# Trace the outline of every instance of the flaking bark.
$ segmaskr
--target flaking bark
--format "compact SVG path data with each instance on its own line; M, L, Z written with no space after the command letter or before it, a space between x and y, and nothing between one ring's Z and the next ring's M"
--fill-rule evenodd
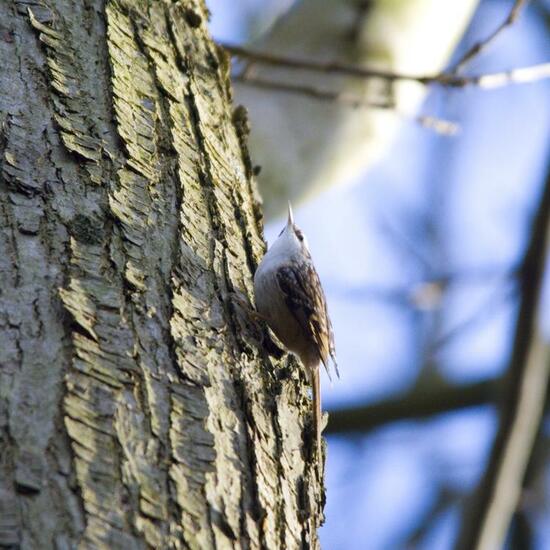
M260 207L256 199L245 141L246 122L241 109L232 117L227 62L208 37L206 7L199 0L0 1L0 547L117 549L148 548L317 548L316 529L322 520L322 482L311 459L310 404L302 371L293 363L288 369L268 357L262 349L262 331L231 298L235 291L251 299L253 271L264 249Z

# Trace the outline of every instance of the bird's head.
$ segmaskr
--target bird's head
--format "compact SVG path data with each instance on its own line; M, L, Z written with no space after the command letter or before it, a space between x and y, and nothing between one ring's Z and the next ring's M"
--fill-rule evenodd
M273 244L270 251L281 253L285 253L289 255L293 255L304 254L309 256L309 251L307 239L300 228L294 223L292 208L289 201L288 208L288 214L287 223L280 233L277 239Z

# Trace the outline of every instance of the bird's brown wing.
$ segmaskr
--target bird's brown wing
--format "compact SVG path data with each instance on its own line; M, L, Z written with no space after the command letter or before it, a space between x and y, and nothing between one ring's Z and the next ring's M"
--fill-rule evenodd
M338 378L339 374L335 359L334 337L330 320L328 315L325 296L317 272L311 262L305 262L300 265L286 265L279 268L276 274L276 278L287 306L307 336L312 340L318 350L319 356L329 375L328 364L329 355L333 360Z

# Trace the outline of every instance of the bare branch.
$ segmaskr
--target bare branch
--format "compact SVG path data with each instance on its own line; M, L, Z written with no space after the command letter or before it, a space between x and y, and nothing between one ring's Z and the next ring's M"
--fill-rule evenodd
M460 126L458 123L429 115L420 115L415 119L422 127L433 130L435 132L442 135L453 136L460 132Z
M305 85L284 83L268 79L264 79L246 74L235 76L232 80L258 88L283 92L294 93L307 96L317 100L340 103L353 108L393 109L394 105L390 102L377 102L366 100L356 96L342 92L335 92L328 90L324 90Z
M386 300L402 306L408 307L412 304L417 308L423 304L423 295L426 291L430 293L433 289L441 295L450 287L458 285L471 285L493 281L495 285L514 284L518 275L518 268L493 266L488 265L469 270L463 270L435 273L418 281L413 284L400 286L362 285L356 287L343 283L334 284L331 291L346 299L360 300L373 299ZM480 309L476 309L474 315L468 319L474 323L482 313ZM498 305L496 294L493 299L484 309ZM446 339L452 335L448 333L438 339L437 343L442 345ZM461 321L460 325L455 325L450 331L460 330L464 325ZM423 306L419 309L431 309L436 306L437 301L434 306L427 308ZM501 296L502 300L508 296ZM421 257L417 252L416 256Z
M507 17L486 39L475 44L459 59L450 71L450 72L455 74L461 72L466 66L471 61L490 46L504 30L513 25L519 17L521 10L525 7L529 0L515 0L510 12Z
M488 379L478 382L455 386L442 382L433 383L428 387L419 387L404 395L388 399L377 403L329 411L329 421L325 433L329 434L348 433L364 433L396 421L420 419L455 410L486 404L492 401L496 398L499 383L498 379Z
M517 295L517 290L515 285L510 285L509 288L501 288L501 286L496 286L486 299L482 305L464 319L460 321L437 338L433 345L432 353L442 348L458 336L471 329L481 322L491 317L498 311L500 307L507 305L511 299ZM514 282L513 276L516 276L513 270L508 275L509 279L503 279L502 283L508 281Z
M550 170L539 208L533 223L529 245L525 253L519 276L521 303L517 321L514 347L507 376L507 384L503 399L499 429L485 474L463 523L457 547L462 550L488 550L502 547L510 521L519 501L524 476L543 414L550 370L550 346L538 328L540 297L545 264L548 257L548 245L550 229Z
M531 454L524 478L523 483L521 499L513 517L510 533L510 550L521 550L534 548L535 533L531 521L532 514L537 504L537 497L535 496L538 490L537 485L544 476L548 463L549 454L548 449L549 439L545 436L544 423L541 423ZM549 394L546 395L546 402L547 408L550 403Z
M288 57L252 50L239 46L223 43L220 46L233 56L268 65L283 67L288 69L303 70L309 70L317 72L332 74L340 74L360 78L378 78L391 81L402 79L409 80L419 80L420 77L396 73L388 71L335 62L323 62L311 59Z
M434 525L441 515L445 513L460 497L459 492L454 488L448 486L440 481L437 488L437 492L433 499L431 504L424 511L416 526L409 532L404 540L400 541L399 547L405 550L415 550L425 546L426 539L430 534Z
M377 102L370 100L366 100L352 94L319 89L314 87L304 85L284 83L252 76L248 74L243 74L234 77L234 81L262 89L266 89L277 92L283 92L299 94L309 97L316 100L332 102L342 104L351 108L374 109L393 109L395 113L406 118L408 116L395 109L392 102ZM449 136L456 135L459 130L459 125L451 121L440 119L433 116L422 115L414 118L417 123L426 128L440 134Z
M511 84L521 84L530 83L545 79L550 77L550 62L524 67L518 68L507 71L492 73L476 76L462 77L463 82L462 86L475 86L487 90L502 87ZM443 75L440 77L444 80L447 76ZM444 81L439 81L439 83L445 85ZM460 86L460 84L450 84L454 86Z
M467 76L458 75L448 72L437 75L416 75L399 73L354 65L280 56L257 51L252 51L242 47L226 44L221 44L231 55L273 66L277 66L297 70L307 70L330 74L339 74L362 79L378 78L392 82L399 80L415 81L425 85L438 85L457 88L473 86L485 89L492 89L510 84L522 84L550 78L550 62L495 73Z

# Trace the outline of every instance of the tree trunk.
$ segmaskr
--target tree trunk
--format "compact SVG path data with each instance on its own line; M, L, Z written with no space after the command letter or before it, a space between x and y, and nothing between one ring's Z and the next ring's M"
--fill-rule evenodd
M246 118L241 108L232 116L227 60L208 37L205 5L199 0L3 0L0 9L0 547L31 549L236 548L318 548L316 529L322 520L322 473L311 458L310 404L301 367L283 368L263 351L264 331L233 298L235 292L252 301L252 274L264 249L260 207L256 199L246 147Z

